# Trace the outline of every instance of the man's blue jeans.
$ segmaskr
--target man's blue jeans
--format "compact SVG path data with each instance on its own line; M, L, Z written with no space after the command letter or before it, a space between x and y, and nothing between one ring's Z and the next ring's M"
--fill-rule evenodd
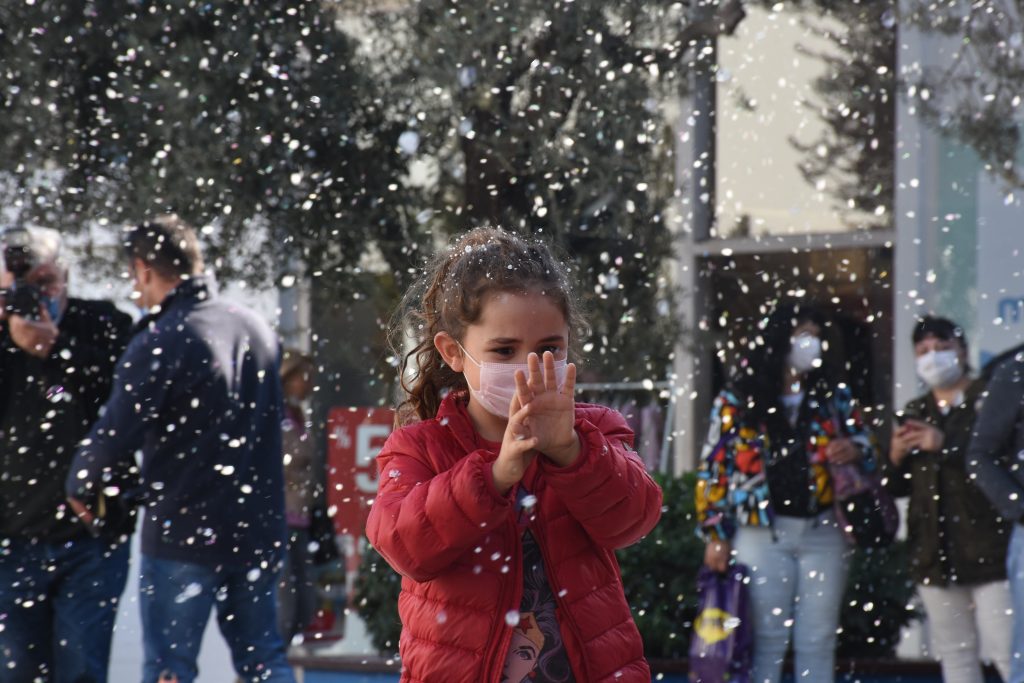
M1024 526L1018 523L1014 525L1007 555L1007 569L1012 601L1013 616L1012 643L1010 666L1010 680L1006 683L1024 683Z
M82 682L101 683L106 682L113 628L119 599L126 585L129 557L129 543L113 546L107 541L84 537L67 543L50 543L20 539L4 539L0 544L0 683L26 683L38 680L60 683Z
M276 611L276 585L279 567L230 569L156 558L143 554L141 564L140 601L145 657L143 683L156 683L164 670L175 674L179 683L192 683L198 672L196 662L204 630L212 608L216 608L219 628L230 649L235 670L245 683L295 683L293 673L287 662L285 646L277 630Z

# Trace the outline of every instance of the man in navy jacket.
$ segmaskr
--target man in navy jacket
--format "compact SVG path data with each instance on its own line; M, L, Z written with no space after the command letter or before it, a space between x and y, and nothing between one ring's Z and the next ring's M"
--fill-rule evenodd
M98 422L75 456L66 484L68 499L85 520L103 524L86 505L105 484L111 467L123 453L140 451L144 508L140 596L145 654L143 683L155 683L162 675L173 674L180 683L191 683L197 674L196 660L203 631L211 610L216 607L220 629L230 648L238 675L244 680L294 683L276 625L275 582L283 554L285 535L281 449L281 396L278 343L268 325L249 309L215 296L203 275L203 264L195 232L176 216L164 216L142 224L128 233L125 244L139 303L152 312L143 319L117 366L112 393Z

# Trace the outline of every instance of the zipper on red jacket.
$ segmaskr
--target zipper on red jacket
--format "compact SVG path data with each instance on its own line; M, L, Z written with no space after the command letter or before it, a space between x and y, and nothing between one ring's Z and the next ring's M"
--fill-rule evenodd
M549 571L551 567L546 536L544 533L536 533L535 537L540 547L545 574L557 604L559 613L564 617L564 621L574 636L575 640L581 651L578 658L584 670L582 678L574 673L574 678L577 680L592 681L588 667L584 641L562 597L562 590L556 590L551 581L551 575ZM540 520L540 515L538 515L535 522L539 532L544 528ZM559 624L563 624L563 619L559 619ZM569 658L570 668L573 660Z
M491 681L495 683L500 683L500 677L504 667L513 632L506 622L506 616L511 609L519 611L522 598L522 584L523 580L522 561L522 545L516 520L514 516L509 518L509 524L513 526L512 536L514 543L513 564L510 570L512 577L511 587L513 595L516 599L511 607L502 604L505 599L507 591L503 589L498 601L499 613L496 623L488 642L496 641L495 645L485 655L484 681Z

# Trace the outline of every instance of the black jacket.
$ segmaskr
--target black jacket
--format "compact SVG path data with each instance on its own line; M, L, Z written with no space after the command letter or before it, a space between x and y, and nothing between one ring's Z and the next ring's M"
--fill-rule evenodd
M1021 521L1024 514L1024 462L1021 458L1024 453L1024 350L992 367L990 379L985 390L967 455L968 471L975 476L978 485L1005 518L1017 522Z
M141 473L146 503L142 533L142 551L149 556L215 566L250 566L264 559L275 562L285 537L281 428L282 406L278 344L268 325L249 309L211 294L202 278L194 278L181 284L164 302L160 312L144 319L117 366L113 390L104 412L76 455L65 486L69 495L86 496L102 485L103 472L124 452L142 451Z
M24 352L12 342L6 320L0 328L0 537L29 537L54 542L63 542L84 533L84 528L66 506L63 483L78 443L88 432L109 392L115 361L125 349L132 319L105 301L90 301L71 298L58 325L61 334L48 358L41 359Z
M965 456L976 415L976 406L984 386L984 381L976 380L966 389L963 403L944 415L930 392L909 402L904 411L907 415L938 427L944 433L944 445L940 452L912 452L890 474L888 486L893 495L910 497L908 516L908 545L911 575L917 582L941 586L953 584L976 585L1006 578L1005 561L1011 526L1001 518L980 489L968 477Z

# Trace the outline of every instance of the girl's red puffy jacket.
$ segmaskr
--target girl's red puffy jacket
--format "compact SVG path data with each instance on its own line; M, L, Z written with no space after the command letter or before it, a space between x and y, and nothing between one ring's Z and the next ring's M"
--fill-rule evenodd
M516 488L503 497L495 489L490 468L498 453L476 434L465 408L465 395L452 393L443 402L435 419L412 424L391 434L378 457L379 487L366 527L370 542L403 577L399 608L403 627L400 643L403 683L498 683L513 632L505 616L518 617L523 581L520 534L516 525ZM633 434L619 413L601 406L576 404L576 429L583 447L576 463L560 469L538 456L528 469L522 482L537 499L530 527L542 550L546 573L558 603L557 613L567 652L578 683L650 683L651 675L643 653L643 645L624 596L619 569L613 550L633 543L653 528L661 514L662 494L632 449Z

